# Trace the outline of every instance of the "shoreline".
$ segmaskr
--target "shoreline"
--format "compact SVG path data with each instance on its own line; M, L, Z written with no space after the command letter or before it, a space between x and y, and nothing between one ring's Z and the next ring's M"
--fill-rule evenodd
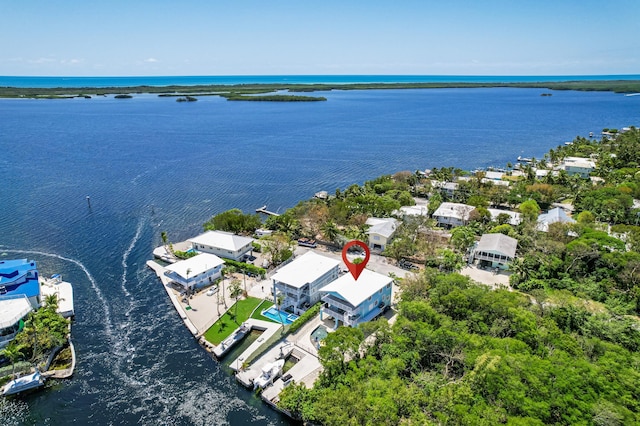
M294 84L282 83L260 83L225 85L221 84L193 85L176 85L154 86L145 85L116 87L51 87L47 88L29 87L0 87L0 98L66 99L80 97L89 99L93 96L144 94L182 95L197 94L201 96L219 96L234 100L250 100L247 95L266 94L278 91L286 91L290 93L307 93L321 91L348 90L428 89L483 88L533 88L550 90L605 91L628 94L640 92L640 80L574 80L570 81L509 82L438 82L416 83L346 83L342 84L332 83L298 83ZM299 95L288 95L291 100L301 101L320 100ZM264 101L274 101L268 95Z

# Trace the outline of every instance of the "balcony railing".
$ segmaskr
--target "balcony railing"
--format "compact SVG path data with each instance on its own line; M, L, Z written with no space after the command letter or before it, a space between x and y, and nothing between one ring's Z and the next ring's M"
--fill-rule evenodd
M339 308L347 312L354 310L354 307L347 303L331 295L326 295L322 297L322 301Z

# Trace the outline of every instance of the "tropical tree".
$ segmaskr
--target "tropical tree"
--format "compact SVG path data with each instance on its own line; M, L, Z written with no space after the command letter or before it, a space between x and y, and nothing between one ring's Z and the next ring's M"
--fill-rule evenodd
M12 376L15 372L15 365L18 360L23 356L22 351L22 347L16 344L10 344L1 351L0 352L9 359L12 365Z
M230 285L230 297L234 299L235 301L234 318L234 320L237 324L237 310L238 300L240 296L243 292L241 286L241 284L239 280L233 280Z
M283 295L282 293L277 295L275 302L277 309L280 322L282 326L282 330L284 330L284 322L282 318L281 310L282 304L283 303L285 298L284 293Z
M321 227L321 231L324 237L331 242L335 243L339 242L338 238L340 234L340 232L336 224L331 220L325 222Z
M55 313L58 307L58 295L56 294L51 294L46 296L45 295L44 301L45 309L48 309L53 311Z
M260 240L264 242L265 252L270 258L271 263L274 265L278 265L292 256L293 252L293 243L287 234L275 233Z

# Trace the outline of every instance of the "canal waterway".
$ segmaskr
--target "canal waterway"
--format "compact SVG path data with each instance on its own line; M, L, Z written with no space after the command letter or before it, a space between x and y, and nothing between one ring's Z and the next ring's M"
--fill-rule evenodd
M0 424L82 424L269 425L288 424L288 420L266 407L252 393L241 388L225 368L199 347L176 313L155 275L144 266L153 248L161 244L160 233L166 230L171 241L181 241L202 231L202 223L215 214L236 206L247 212L266 204L270 210L280 212L321 190L330 191L396 171L451 166L467 169L504 165L520 155L539 158L549 149L588 132L639 124L640 98L610 93L561 91L549 96L539 96L549 90L495 88L418 90L344 91L319 93L327 102L301 103L230 102L216 97L202 97L190 103L148 95L135 95L133 99L100 98L60 100L0 99L0 257L35 259L42 274L60 273L74 285L76 313L73 336L78 357L77 371L71 380L49 384L42 392L0 403Z

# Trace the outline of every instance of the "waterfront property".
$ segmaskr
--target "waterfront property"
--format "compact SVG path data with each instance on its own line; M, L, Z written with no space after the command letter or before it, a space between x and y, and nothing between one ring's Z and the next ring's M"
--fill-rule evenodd
M588 178L591 172L595 170L596 166L595 162L588 158L578 157L565 157L560 167L570 176L577 175L584 178Z
M252 246L253 238L245 237L222 231L208 231L204 233L188 240L192 244L194 249L200 252L210 253L223 258L240 261L244 255L252 251Z
M211 283L220 277L222 268L224 261L217 256L209 253L202 253L185 260L179 261L166 267L165 275L176 284L186 289L192 290L203 287Z
M379 218L371 217L366 220L365 224L370 226L367 231L368 237L368 244L370 249L378 251L382 251L385 249L386 245L390 243L394 236L398 226L398 220L393 218Z
M458 203L443 202L432 215L436 220L438 226L449 228L466 225L468 222L470 214L475 208L474 206Z
M392 285L393 279L385 275L380 274L364 268L357 281L351 274L345 274L322 289L324 305L319 313L322 320L325 316L333 317L335 321L335 329L339 326L341 321L343 325L353 327L365 322L370 321L380 315L390 306L392 298Z
M28 299L34 309L36 309L40 306L41 300L40 285L38 277L38 273L35 261L30 261L26 259L10 260L0 261L0 297L16 295L25 295Z
M553 223L575 223L576 221L566 214L566 212L561 207L557 207L543 214L538 215L537 226L537 230L544 232L548 232L549 226Z
M284 296L280 308L299 314L320 300L321 294L320 289L337 278L339 274L340 261L309 251L283 267L272 276L273 284L273 291L276 298L280 295Z
M494 268L507 269L510 262L516 257L517 243L516 239L500 233L493 234L484 234L474 249L471 256L472 261L478 260L482 264Z
M0 349L6 347L15 337L18 332L23 329L25 317L34 309L25 294L22 294L0 297Z

